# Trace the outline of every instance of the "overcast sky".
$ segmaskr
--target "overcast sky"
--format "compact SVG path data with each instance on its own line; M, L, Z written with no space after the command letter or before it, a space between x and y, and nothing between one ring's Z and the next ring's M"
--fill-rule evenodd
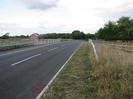
M116 21L119 17L124 16L130 16L132 19L133 13L133 0L0 0L0 35L4 35L2 34L10 31L11 35L29 35L33 33L45 33L58 32L56 33L63 32L71 32L78 29L79 30L88 33L94 33L108 21L111 20Z

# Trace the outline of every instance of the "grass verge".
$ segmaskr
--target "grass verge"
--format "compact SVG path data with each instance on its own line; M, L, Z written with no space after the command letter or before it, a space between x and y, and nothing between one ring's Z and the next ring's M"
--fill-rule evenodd
M87 99L92 96L91 92L87 90L89 90L89 88L88 83L92 83L90 82L88 82L87 79L89 75L89 69L91 69L91 66L89 64L89 46L87 44L83 44L71 59L66 65L59 75L57 77L49 88L46 92L42 97L41 99Z
M1 48L0 47L0 52L10 50L22 48L34 46L32 45L16 45L12 46L9 46Z

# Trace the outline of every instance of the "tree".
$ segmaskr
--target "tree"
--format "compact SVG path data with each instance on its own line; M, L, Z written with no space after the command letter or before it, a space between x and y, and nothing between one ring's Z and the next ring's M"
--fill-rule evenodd
M124 40L132 38L131 37L132 32L133 33L132 29L133 27L133 20L128 17L122 17L117 21L119 30L119 35L120 39Z
M95 34L91 34L90 33L86 34L85 40L86 38L86 40L91 39L96 39L95 36Z
M9 39L9 34L11 33L7 33L5 34L0 38L5 39Z
M79 31L80 30L76 30L72 32L72 39L85 39L85 34L84 33Z
M45 34L41 35L41 38L46 39L55 39L59 38L66 39L71 39L71 34L69 33L51 33L49 34Z
M107 24L105 24L103 28L101 28L96 32L96 36L98 39L111 40L124 40L122 41L129 40L133 40L133 19L131 19L128 17L122 17L116 22L109 21Z
M100 28L98 32L96 33L96 37L101 39L110 40L118 39L116 38L118 34L117 35L118 31L118 28L115 22L110 21L106 24L105 24L104 28Z

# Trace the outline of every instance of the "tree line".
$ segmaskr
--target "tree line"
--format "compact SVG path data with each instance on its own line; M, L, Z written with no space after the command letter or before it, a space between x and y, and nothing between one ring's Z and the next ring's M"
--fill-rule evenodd
M94 39L95 39L95 35L93 34L89 34L91 33L85 34L85 33L78 30L75 30L71 33L53 33L43 34L42 33L41 38L46 39L59 39L57 38L64 39L77 39L88 40L89 38Z
M0 39L6 39L15 38L19 39L17 38L24 39L28 39L30 37L28 35L24 35L16 36L10 36L10 33L6 33L0 37Z
M119 19L119 20L115 22L111 21L110 21L106 24L105 24L103 28L101 28L97 31L95 35L97 39L110 40L120 40L124 41L129 40L133 40L133 19L132 19L129 17L122 17L120 18Z
M54 33L40 34L40 39L77 39L88 40L89 38L94 39L95 39L95 35L93 34L87 33L86 35L85 33L78 30L75 30L71 33ZM2 39L16 38L20 38L25 39L23 38L27 39L31 37L27 35L28 36L23 35L17 36L9 36L10 33L8 33L4 34L4 35L0 37Z

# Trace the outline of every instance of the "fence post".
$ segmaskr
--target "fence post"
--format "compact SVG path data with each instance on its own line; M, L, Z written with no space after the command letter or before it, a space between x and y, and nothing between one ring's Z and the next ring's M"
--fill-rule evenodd
M89 43L92 45L94 54L97 62L99 59L96 49L95 45L91 39L89 39Z

